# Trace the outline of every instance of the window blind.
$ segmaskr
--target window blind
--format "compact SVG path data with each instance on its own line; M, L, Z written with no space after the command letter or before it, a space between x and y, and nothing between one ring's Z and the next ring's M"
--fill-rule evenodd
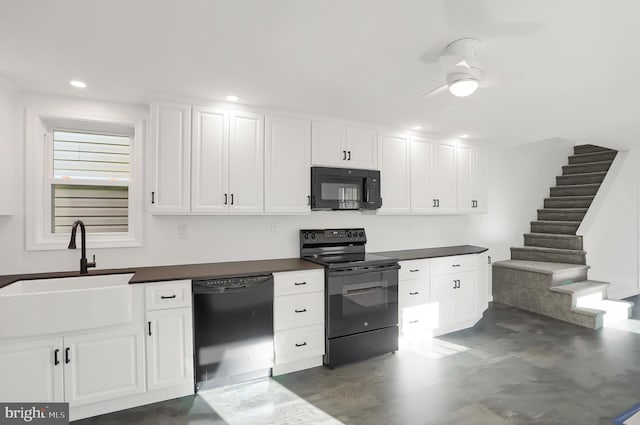
M77 220L82 220L86 227L87 232L128 232L128 186L90 186L53 184L52 189L52 233L69 233L73 222Z

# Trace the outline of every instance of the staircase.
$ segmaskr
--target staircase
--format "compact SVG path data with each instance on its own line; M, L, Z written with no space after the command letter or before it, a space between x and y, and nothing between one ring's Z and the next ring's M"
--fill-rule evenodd
M592 281L587 279L588 267L582 237L576 233L618 151L593 145L574 146L574 154L568 158L568 165L563 166L562 176L556 176L556 186L550 188L550 197L544 200L544 208L537 210L537 220L531 223L531 232L524 235L524 247L511 247L511 260L493 263L493 297L495 301L554 318L598 330L603 325L628 318L631 311L632 303L607 299L607 282Z

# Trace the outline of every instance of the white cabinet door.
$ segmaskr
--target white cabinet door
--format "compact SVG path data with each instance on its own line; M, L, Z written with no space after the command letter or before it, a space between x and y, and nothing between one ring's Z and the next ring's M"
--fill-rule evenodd
M126 330L108 331L64 338L64 376L65 400L74 406L116 398L144 392L145 388L144 376L143 337L142 330Z
M291 214L310 213L310 204L309 200L310 186L311 140L311 124L310 120L283 117L267 116L265 120L265 180L264 184L265 194L265 212L270 213Z
M483 213L487 212L486 192L486 148L479 146L459 145L456 152L457 182L457 201L458 212L469 213Z
M476 202L474 204L473 212L478 213L485 213L488 211L487 196L487 163L488 159L487 150L485 147L478 146L472 150L470 171L471 177L471 200Z
M228 196L227 190L229 183L229 171L228 167L229 147L229 113L225 110L197 107L193 107L193 136L191 170L191 212L223 213L228 211Z
M428 324L432 329L447 328L456 322L456 311L455 307L454 286L457 286L455 281L456 277L452 275L442 275L438 276L432 276L431 281L430 296L430 308L432 311L432 323Z
M347 156L346 167L352 168L371 169L378 169L377 151L377 130L365 128L347 127L346 132L346 143L345 148L347 152Z
M410 184L411 194L411 212L420 214L431 213L435 208L434 173L434 149L435 143L425 138L415 136L411 138L411 150L410 154L411 174Z
M474 203L472 201L471 189L472 181L472 147L465 145L460 145L457 147L456 158L456 170L457 176L456 180L457 184L457 212L466 213L472 212Z
M245 214L263 212L264 208L263 197L264 119L261 115L246 112L230 112L229 165L229 211L233 213Z
M147 382L148 390L153 390L186 384L193 381L192 317L190 308L178 308L174 309L160 310L147 312L148 327L147 332Z
M314 121L312 123L312 164L316 166L343 167L348 167L347 162L346 135L346 129L344 125L337 123Z
M63 367L63 347L62 338L52 338L24 343L3 343L0 347L0 401L5 402L64 402Z
M190 193L191 105L168 103L153 103L151 107L151 154L152 162L151 213L181 213L188 212L190 207Z
M377 212L381 214L405 214L409 213L411 204L410 197L410 179L409 152L410 146L408 137L403 135L390 135L386 134L381 136L379 144L379 159L381 175L381 186L382 206Z
M457 288L452 291L455 299L454 308L454 316L456 322L463 322L476 319L478 315L477 311L479 294L478 293L478 272L469 272L465 273L461 273L455 276L458 281Z
M441 213L454 213L456 210L456 149L454 144L442 143L438 143L434 145L434 168L435 172L434 177L434 187L435 197L437 201L434 212Z

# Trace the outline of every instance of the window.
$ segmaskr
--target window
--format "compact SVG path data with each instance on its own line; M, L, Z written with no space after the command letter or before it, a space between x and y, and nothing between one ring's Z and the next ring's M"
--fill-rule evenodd
M142 151L143 121L124 125L118 119L123 115L117 115L113 121L108 117L99 120L91 119L41 116L27 110L26 145L26 194L27 250L66 249L72 224L77 220L83 220L87 233L88 245L93 248L141 246L142 188Z
M61 131L53 130L53 173L51 183L51 233L70 233L71 225L77 220L83 220L88 233L128 233L128 202L130 175L131 138L129 136Z

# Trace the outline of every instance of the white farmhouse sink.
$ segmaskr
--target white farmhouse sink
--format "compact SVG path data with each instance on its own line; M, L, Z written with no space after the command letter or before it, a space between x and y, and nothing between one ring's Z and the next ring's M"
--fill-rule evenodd
M118 274L112 275L89 276L18 281L0 290L0 338L11 338L64 333L128 323L132 320L133 290L128 283L133 274Z

